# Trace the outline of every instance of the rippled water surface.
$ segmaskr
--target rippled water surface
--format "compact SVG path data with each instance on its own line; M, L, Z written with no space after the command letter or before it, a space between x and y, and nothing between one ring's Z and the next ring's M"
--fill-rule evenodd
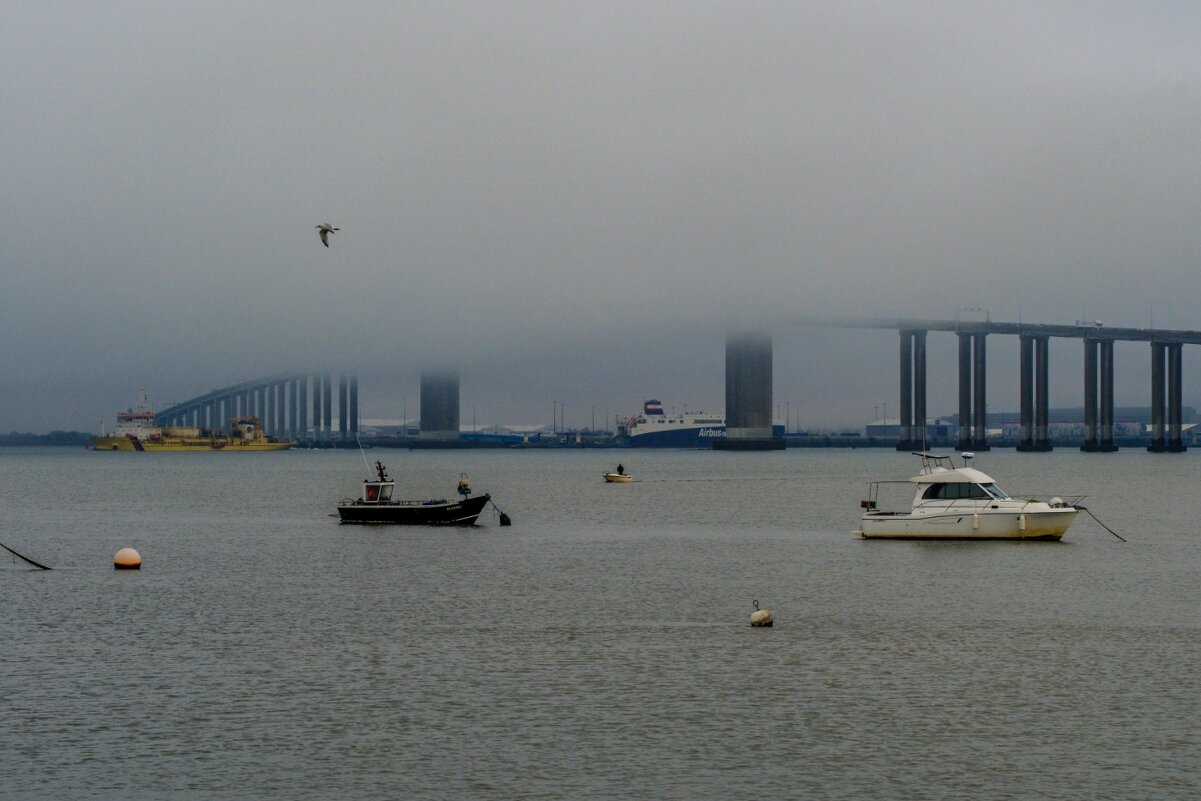
M1124 544L1082 515L1062 543L928 543L861 541L851 537L866 482L914 473L914 457L877 450L794 450L776 453L549 451L377 451L410 497L446 497L463 470L515 520L502 529L490 510L473 529L345 528L330 516L339 497L354 495L367 470L358 452L158 455L0 448L0 541L56 569L45 573L0 557L0 798L1197 798L1201 793L1201 525L1193 501L1201 484L1201 454L983 453L976 464L1014 494L1088 494L1086 505L1130 542ZM606 486L600 477L619 455L641 482ZM111 556L129 545L145 559L140 573L115 572ZM774 629L749 628L752 598L776 614Z

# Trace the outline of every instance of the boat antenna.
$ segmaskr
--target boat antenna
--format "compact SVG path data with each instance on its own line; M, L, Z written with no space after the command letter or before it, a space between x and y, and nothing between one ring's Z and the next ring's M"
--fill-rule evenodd
M367 458L358 433L356 431L355 439L366 466L368 473L368 480L370 480L371 474L371 466L369 461Z

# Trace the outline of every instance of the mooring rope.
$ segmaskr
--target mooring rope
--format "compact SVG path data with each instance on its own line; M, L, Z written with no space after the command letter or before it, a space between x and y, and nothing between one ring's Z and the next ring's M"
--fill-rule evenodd
M0 542L0 547L2 547L17 557L34 566L43 570L51 570L50 566L43 565L23 555L4 544Z
M1077 504L1076 508L1086 512L1100 525L1111 534L1123 542L1129 542L1124 538L1115 532L1105 524L1098 518L1086 507Z
M489 501L495 511L499 516L499 522L501 526L507 526L511 525L511 518L498 507L489 494Z

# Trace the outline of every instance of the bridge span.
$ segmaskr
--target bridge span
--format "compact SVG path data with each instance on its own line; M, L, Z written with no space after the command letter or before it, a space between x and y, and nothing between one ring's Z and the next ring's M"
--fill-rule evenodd
M252 415L257 417L264 431L271 436L302 441L333 442L353 442L359 431L358 379L355 373L338 373L336 403L334 394L335 378L331 372L302 372L280 374L234 384L173 405L156 413L155 418L158 425L179 425L224 430L233 417ZM337 409L337 429L333 427L335 405Z
M1182 436L1182 346L1201 344L1201 331L1103 326L1096 322L1065 325L1007 322L920 319L800 318L796 324L822 327L891 329L900 332L900 376L899 399L901 438L897 449L921 448L926 441L926 339L929 331L954 333L958 338L959 394L959 436L957 448L986 451L989 447L985 429L987 336L994 335L1018 336L1020 351L1020 451L1047 451L1053 449L1048 432L1049 338L1055 337L1081 340L1084 348L1084 451L1115 451L1113 417L1114 341L1148 342L1151 346L1151 386L1152 438L1148 450L1155 452L1185 452Z

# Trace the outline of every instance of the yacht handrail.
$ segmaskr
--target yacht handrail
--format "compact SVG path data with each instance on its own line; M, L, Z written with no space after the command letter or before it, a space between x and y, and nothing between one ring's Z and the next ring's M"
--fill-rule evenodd
M1031 503L1042 502L1031 499L1024 500L1012 497L1004 499L990 498L965 498L943 499L923 499L912 504L914 509L937 505L937 508L954 509L961 504L970 504L967 508L979 509L984 508L990 508L999 503L1009 501L1018 502L1022 505L1018 508L1024 508Z
M948 470L952 470L956 469L954 464L950 455L921 451L923 452L912 452L912 455L918 456L921 460L921 468L918 475L927 475L933 473L936 469L941 468Z

